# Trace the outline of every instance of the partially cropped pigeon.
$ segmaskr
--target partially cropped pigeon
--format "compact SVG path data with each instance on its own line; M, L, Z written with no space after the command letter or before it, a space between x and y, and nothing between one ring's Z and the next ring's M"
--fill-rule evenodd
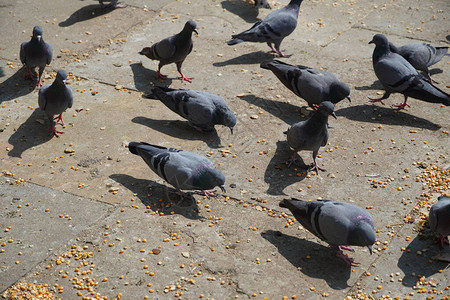
M430 76L430 73L428 67L435 64L441 60L447 53L449 47L435 47L429 44L424 43L420 43L408 44L397 48L396 46L389 42L390 51L397 53L405 58L415 69L423 71L430 82L434 82L433 81Z
M186 151L149 144L142 142L130 142L128 146L131 153L141 156L150 168L162 178L177 189L181 196L183 196L182 190L200 190L206 195L211 195L210 190L217 186L225 193L225 177L219 170L215 169L213 163L208 159L197 154Z
M214 129L214 125L223 125L229 127L232 133L236 122L236 118L232 111L229 108L223 98L217 95L205 92L185 89L173 89L162 87L154 87L150 94L145 95L145 97L159 100L171 110L189 121L189 124L200 131L210 131Z
M450 233L450 196L440 196L437 203L432 206L429 213L429 223L431 229L439 234L438 243L443 247L444 243L449 244L449 241L447 237Z
M21 62L26 66L27 72L24 76L28 79L32 79L33 75L32 71L34 72L36 67L39 67L38 74L38 80L36 86L42 87L41 78L46 65L51 64L53 52L51 45L43 40L43 29L39 26L35 26L33 29L33 35L30 41L24 42L21 44L20 51L20 58Z
M291 0L288 5L278 10L272 12L264 19L255 23L251 28L241 33L232 36L232 40L227 42L228 45L234 45L243 42L254 42L267 43L272 50L274 52L283 57L288 57L291 55L286 55L280 50L280 46L283 39L292 33L296 29L300 5L303 0Z
M65 70L58 70L55 80L52 84L44 85L39 91L38 98L38 102L40 109L44 111L52 125L52 134L58 137L58 133L63 133L56 130L55 125L59 122L64 125L62 114L67 108L71 108L73 104L73 99L72 90L65 84L68 74ZM58 117L54 118L54 115L59 115Z
M128 6L125 4L120 4L119 5L118 0L98 0L102 8L112 7L113 8L124 8ZM109 4L105 5L104 6L104 2L110 2Z
M280 207L288 208L297 220L309 231L320 239L326 242L338 251L338 256L342 258L351 265L358 264L352 259L345 255L341 250L346 250L355 251L347 246L356 246L367 247L372 255L372 247L375 242L376 238L373 219L369 213L361 208L355 205L343 202L336 202L328 200L305 201L292 198L283 200L279 203Z
M331 101L334 105L346 97L350 102L351 100L349 96L350 92L350 88L344 83L340 81L334 74L300 65L295 66L276 60L273 61L265 62L261 63L261 68L271 70L284 85L298 96L304 99L310 107L314 108L324 101Z
M403 94L405 98L404 103L395 106L401 109L408 105L407 98L410 97L433 103L441 103L447 106L450 106L450 95L439 89L427 81L425 77L417 72L411 64L400 55L390 51L388 39L383 34L376 34L369 43L374 43L376 46L374 50L372 58L373 62L373 67L376 75L386 90L384 95L380 98L375 99L369 98L371 102L380 102L383 104L382 100L387 99L391 93L399 93Z
M185 25L183 29L180 33L164 39L154 44L150 47L143 48L139 53L151 59L160 61L158 67L157 74L158 78L164 79L168 76L160 74L160 69L165 65L175 63L177 67L177 69L181 76L176 78L190 82L194 78L189 78L184 76L181 70L182 65L188 54L191 53L193 47L192 32L198 33L196 29L196 22L189 20Z
M271 7L267 0L255 0L254 3L255 7L258 8L263 8L270 9Z
M316 112L307 120L296 123L287 131L287 139L289 146L295 151L291 159L290 164L294 163L295 154L299 151L305 150L312 151L313 161L313 169L318 173L320 170L325 171L317 165L316 158L320 147L326 145L328 140L328 131L327 127L328 123L328 116L331 115L336 118L334 111L334 106L329 100L321 103Z

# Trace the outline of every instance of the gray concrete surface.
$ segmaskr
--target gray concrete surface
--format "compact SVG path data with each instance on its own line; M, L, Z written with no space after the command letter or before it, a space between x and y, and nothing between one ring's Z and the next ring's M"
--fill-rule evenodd
M59 299L75 299L99 297L129 299L198 299L264 299L319 299L380 299L385 296L415 299L450 297L449 247L440 250L425 227L418 236L419 227L439 194L449 193L449 108L412 99L410 108L398 112L389 105L403 101L402 95L392 95L383 106L368 104L367 97L377 96L382 89L372 70L371 56L374 46L367 44L375 33L384 32L393 43L429 42L435 45L448 45L450 4L446 1L391 0L351 1L305 0L301 7L298 28L281 46L294 56L284 61L325 69L336 74L351 87L352 103L342 102L336 106L337 120L330 120L330 143L321 149L319 161L327 170L318 176L298 166L288 169L286 163L291 154L282 133L292 124L306 117L299 113L306 104L285 88L272 73L258 68L261 62L272 58L265 44L244 43L230 47L225 44L233 32L240 32L271 11L262 9L258 12L246 1L150 1L124 0L128 8L102 11L96 1L3 1L0 5L2 40L0 44L0 169L0 190L2 209L0 213L0 293L17 281L48 285ZM308 199L320 198L351 202L366 208L372 213L378 231L375 255L360 247L351 255L361 264L357 267L348 267L323 243L294 222L288 212L278 207L279 200L290 196ZM180 148L208 156L227 177L228 194L209 199L198 196L180 201L174 190L148 168L140 158L129 153L125 143L135 140ZM69 80L74 93L75 105L63 115L67 125L60 138L50 138L49 124L37 106L37 91L24 79L18 54L20 43L28 39L35 24L43 27L45 40L54 46L54 61L46 70L46 83L51 82L51 76L61 67L74 74ZM158 102L140 97L154 85L204 90L223 96L239 119L233 136L226 127L204 134L191 129L186 122ZM142 48L179 31L188 19L197 20L199 35L194 38L194 49L183 65L184 74L194 77L192 84L179 82L174 64L166 66L161 71L170 77L163 82L155 78L157 63L137 54ZM446 57L432 68L433 78L443 90L450 92L450 59ZM306 164L312 163L311 153L299 153ZM274 10L288 3L270 1Z

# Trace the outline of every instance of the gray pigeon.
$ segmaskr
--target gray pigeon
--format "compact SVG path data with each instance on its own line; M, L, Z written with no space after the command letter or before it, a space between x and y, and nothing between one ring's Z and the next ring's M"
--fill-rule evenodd
M307 120L296 123L286 131L288 144L294 151L289 166L294 162L295 154L299 151L305 150L312 151L313 161L313 168L318 174L319 170L326 171L317 165L316 158L319 148L326 145L328 140L328 131L327 127L328 123L328 116L331 115L336 118L334 111L334 106L330 101L325 101L320 104L316 112Z
M226 192L224 187L225 177L219 170L215 169L213 163L208 159L197 154L177 149L148 144L143 142L130 142L128 146L131 153L141 156L146 163L154 172L174 187L183 198L184 194L180 190L200 190L206 195L213 195L209 190L219 186L223 192Z
M199 91L184 89L173 89L162 87L154 87L150 93L144 96L151 99L158 99L171 110L189 121L189 124L198 130L203 131L210 131L214 129L214 124L223 125L229 127L232 133L236 122L236 118L232 111L230 110L222 97L210 93Z
M434 103L441 103L447 106L450 106L450 95L439 89L427 81L425 77L419 74L409 62L400 55L390 51L388 39L383 34L376 34L369 43L375 43L375 47L372 58L373 62L373 67L376 75L386 90L383 96L375 99L369 98L370 102L380 102L383 104L382 100L387 99L391 93L397 92L403 94L405 98L404 103L394 106L401 109L408 105L407 98L410 97L424 101Z
M437 202L431 207L429 214L429 223L431 229L439 234L438 242L442 248L444 243L449 244L449 241L447 237L450 233L450 197L444 195L439 197Z
M428 67L435 64L441 60L447 53L449 47L435 47L429 44L421 43L408 44L397 48L396 46L389 42L390 51L398 54L405 58L415 69L420 70L424 72L429 82L435 82L430 78L430 73Z
M42 87L41 78L46 65L51 64L53 51L51 45L43 40L43 29L39 26L35 26L33 29L33 35L30 41L24 42L21 44L20 51L20 58L21 62L25 65L27 72L24 76L28 79L32 79L33 75L32 71L34 72L36 67L39 67L38 74L38 80L36 86Z
M228 45L234 45L243 42L254 42L267 43L271 49L281 57L289 57L292 55L286 55L280 50L280 46L283 39L292 33L296 29L300 5L303 0L291 0L288 5L267 15L263 20L257 22L249 29L241 33L232 36L232 40L227 42Z
M372 247L375 242L376 238L373 219L369 213L361 208L355 205L343 202L336 202L328 200L305 201L292 198L283 200L279 203L280 207L288 208L297 220L310 232L320 239L328 243L330 246L338 251L338 256L342 258L350 265L356 265L353 259L345 255L341 250L348 250L353 252L354 250L345 246L356 246L367 247L372 255Z
M346 97L350 102L351 100L349 96L350 90L346 84L338 80L338 79L334 74L300 65L295 66L277 60L264 62L260 65L261 68L271 70L284 85L298 96L302 98L307 102L309 106L315 109L319 104L325 101L331 101L334 105Z
M270 9L271 7L267 0L255 0L254 2L254 6L257 8L263 8Z
M150 47L143 48L139 53L153 60L159 60L159 63L157 73L158 78L164 79L168 76L160 74L160 69L165 65L175 63L177 67L177 69L181 76L176 78L190 82L194 78L189 78L184 76L181 70L181 67L188 54L190 54L193 47L192 32L198 33L196 29L196 22L189 20L185 25L183 29L180 33L164 39L154 44Z
M118 0L98 0L102 8L106 8L111 7L115 9L116 8L124 8L128 6L125 4L120 4L119 5ZM106 5L104 5L104 2L110 2L110 4Z
M62 114L67 108L71 108L73 104L73 99L72 90L65 84L68 74L65 70L58 70L55 80L52 84L44 85L39 91L38 98L38 102L40 109L44 111L50 121L52 125L52 135L58 137L58 133L63 133L56 130L55 125L60 121L63 126L64 124ZM58 117L54 118L54 115L59 115Z

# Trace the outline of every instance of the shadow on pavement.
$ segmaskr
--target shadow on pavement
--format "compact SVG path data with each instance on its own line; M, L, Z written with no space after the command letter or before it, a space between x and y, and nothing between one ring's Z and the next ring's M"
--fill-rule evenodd
M8 78L0 84L0 103L11 100L15 99L28 94L32 92L35 88L35 83L30 80L24 79L23 75L25 71L22 66L15 74ZM1 76L0 77L4 76L4 74ZM37 102L37 97L36 100Z
M152 211L156 211L164 213L164 215L171 215L172 212L182 215L187 218L192 219L199 219L201 218L198 213L198 207L193 196L189 194L189 198L186 197L182 198L177 194L176 190L168 186L157 183L157 182L145 179L140 179L124 174L111 174L109 177L131 191L136 194L139 199L144 205L149 206Z
M417 127L435 131L439 129L437 124L422 118L416 117L402 110L369 104L365 104L361 105L357 105L337 110L336 113L338 116L342 116L348 119L357 121L380 124L384 124Z
M59 23L58 25L61 27L67 27L79 22L81 22L95 18L101 16L110 12L114 10L114 7L108 7L102 8L100 4L90 4L79 9L70 15L66 20Z
M238 56L222 62L217 62L213 63L213 66L217 67L221 67L231 65L241 65L260 64L265 61L271 60L274 56L271 54L267 52L260 51L256 51L256 52L249 53ZM261 44L265 47L267 47L267 45L265 44Z
M5 76L5 73L4 72L3 67L0 66L0 78Z
M299 268L300 271L310 277L324 279L330 287L337 290L341 290L349 287L347 283L351 273L351 267L335 255L332 249L310 241L281 233L275 231L269 230L264 234L262 232L261 236L278 248L279 253L289 261L294 267ZM308 260L307 256L312 256Z
M12 134L8 141L9 144L13 145L14 148L8 152L8 155L14 157L21 157L22 153L31 148L47 142L54 137L50 135L51 131L51 125L48 120L44 113L39 109L35 109L28 119ZM37 119L45 120L43 124L38 124Z
M258 18L258 13L259 13L257 8L251 6L247 1L241 0L236 1L232 0L227 0L229 1L223 1L221 2L222 8L240 17L245 21L248 23L254 23L258 21L257 16ZM248 29L251 27L247 28Z
M402 252L402 254L398 261L397 266L403 271L404 275L402 282L405 286L412 287L419 281L419 275L427 278L438 272L439 270L443 270L447 267L448 263L435 260L431 263L429 261L433 256L446 252L446 254L450 256L450 250L448 246L445 250L440 250L438 245L429 239L420 239L417 235L406 248L407 250ZM417 255L417 251L423 251L423 249L429 249L421 255ZM408 249L411 251L408 253ZM415 273L415 276L411 275Z
M383 86L379 80L375 80L370 86L366 85L367 86L362 86L354 87L355 89L360 91L373 90L379 90L384 91L384 87ZM377 96L372 96L375 97Z
M289 149L288 143L285 141L278 141L276 150L265 171L264 176L264 181L270 185L267 191L268 195L287 195L282 191L287 187L303 180L308 173L309 166L305 165L304 161L296 153L296 161L287 169L287 163L292 155L293 151ZM292 177L288 175L292 173Z
M217 133L215 129L210 132L200 132L188 125L188 121L182 121L174 120L170 121L166 120L157 120L145 117L140 116L132 119L132 122L146 126L165 134L177 138L181 138L185 140L201 140L205 142L210 148L216 148L223 147L221 144L221 140Z
M147 94L150 93L152 88L156 86L161 86L168 87L172 83L172 79L168 78L164 80L157 78L157 73L156 71L145 68L142 63L132 63L130 65L133 75L135 86L136 89Z

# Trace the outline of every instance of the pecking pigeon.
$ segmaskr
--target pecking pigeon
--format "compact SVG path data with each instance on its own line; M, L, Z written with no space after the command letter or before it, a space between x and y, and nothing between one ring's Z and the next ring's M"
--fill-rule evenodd
M67 108L71 108L73 104L73 99L72 90L65 84L68 74L65 70L59 70L53 83L52 84L44 85L39 91L38 98L38 102L40 109L44 111L50 121L52 125L52 135L58 137L58 133L63 133L56 130L55 125L59 122L64 125L62 114ZM58 117L54 118L54 115L59 115Z
M25 78L32 79L33 75L32 71L34 72L36 67L38 67L38 80L36 86L42 87L41 78L46 65L51 64L53 52L51 45L43 40L43 29L39 26L35 26L33 29L33 35L30 41L24 42L21 44L20 51L20 59L27 69L27 73L25 74Z
M142 142L130 142L128 146L131 153L141 156L148 166L158 175L170 184L175 187L179 194L183 197L181 190L200 190L206 195L213 195L209 190L219 186L223 192L226 192L224 187L225 177L219 170L215 169L213 163L208 159L197 154L186 151L149 144Z
M280 46L283 39L292 33L296 29L300 5L303 0L291 0L288 5L267 15L267 17L262 20L257 22L249 29L241 33L232 36L232 40L227 42L228 45L234 45L243 42L254 42L267 43L273 52L282 57L289 57L292 55L286 55L280 50Z
M326 171L317 165L316 158L319 148L326 145L328 140L328 116L331 115L336 118L334 111L334 106L330 101L325 101L320 104L316 112L307 120L296 123L286 131L288 144L294 151L289 166L294 162L295 154L299 151L305 150L312 151L313 161L313 168L318 174L319 170Z
M428 67L435 64L441 60L447 53L449 47L435 47L429 44L421 43L408 44L397 48L396 46L389 42L390 51L398 54L405 58L415 69L420 70L424 72L430 83L435 82L431 79L430 74Z
M189 124L198 130L203 131L210 131L214 129L214 124L223 125L229 127L232 133L236 122L236 118L232 111L230 110L222 97L210 93L199 91L184 89L173 89L162 87L154 87L150 94L145 95L146 98L155 99L159 100L171 110L189 121Z
M271 7L267 0L255 0L254 2L254 6L257 8L263 8L270 9Z
M260 65L261 68L271 70L284 85L298 96L302 98L307 102L309 106L315 109L319 104L325 101L331 101L334 105L346 97L350 102L351 100L349 96L350 91L349 87L338 79L334 74L300 65L295 66L276 60L272 61L264 62Z
M376 75L386 90L384 95L380 98L368 98L372 102L380 102L383 104L382 100L387 99L391 93L397 92L403 94L405 98L404 103L394 106L401 109L408 105L407 98L410 97L424 101L434 103L441 103L449 107L450 103L450 95L439 89L427 81L424 76L419 74L409 62L400 55L390 51L388 39L383 34L376 34L369 43L375 43L375 47L372 58L373 62L373 67Z
M355 205L343 202L336 202L328 200L305 201L292 198L283 200L279 203L280 207L288 208L297 220L309 231L320 239L328 243L330 246L338 251L338 256L345 260L349 265L356 265L353 259L345 255L342 250L348 250L353 252L354 250L345 246L358 246L367 247L372 255L372 247L375 242L376 238L373 219L369 213L361 208Z
M192 32L198 33L196 29L196 22L189 20L185 25L182 31L177 34L162 40L149 47L144 48L138 53L151 59L160 61L158 67L157 74L158 78L163 79L168 76L160 74L160 69L165 65L175 63L177 67L177 69L181 76L176 79L191 82L192 78L185 77L181 70L182 65L188 54L190 54L193 48L192 36Z
M435 204L431 208L429 214L429 223L431 229L439 234L438 242L442 248L444 243L449 244L449 241L447 237L450 233L450 196L440 196Z

